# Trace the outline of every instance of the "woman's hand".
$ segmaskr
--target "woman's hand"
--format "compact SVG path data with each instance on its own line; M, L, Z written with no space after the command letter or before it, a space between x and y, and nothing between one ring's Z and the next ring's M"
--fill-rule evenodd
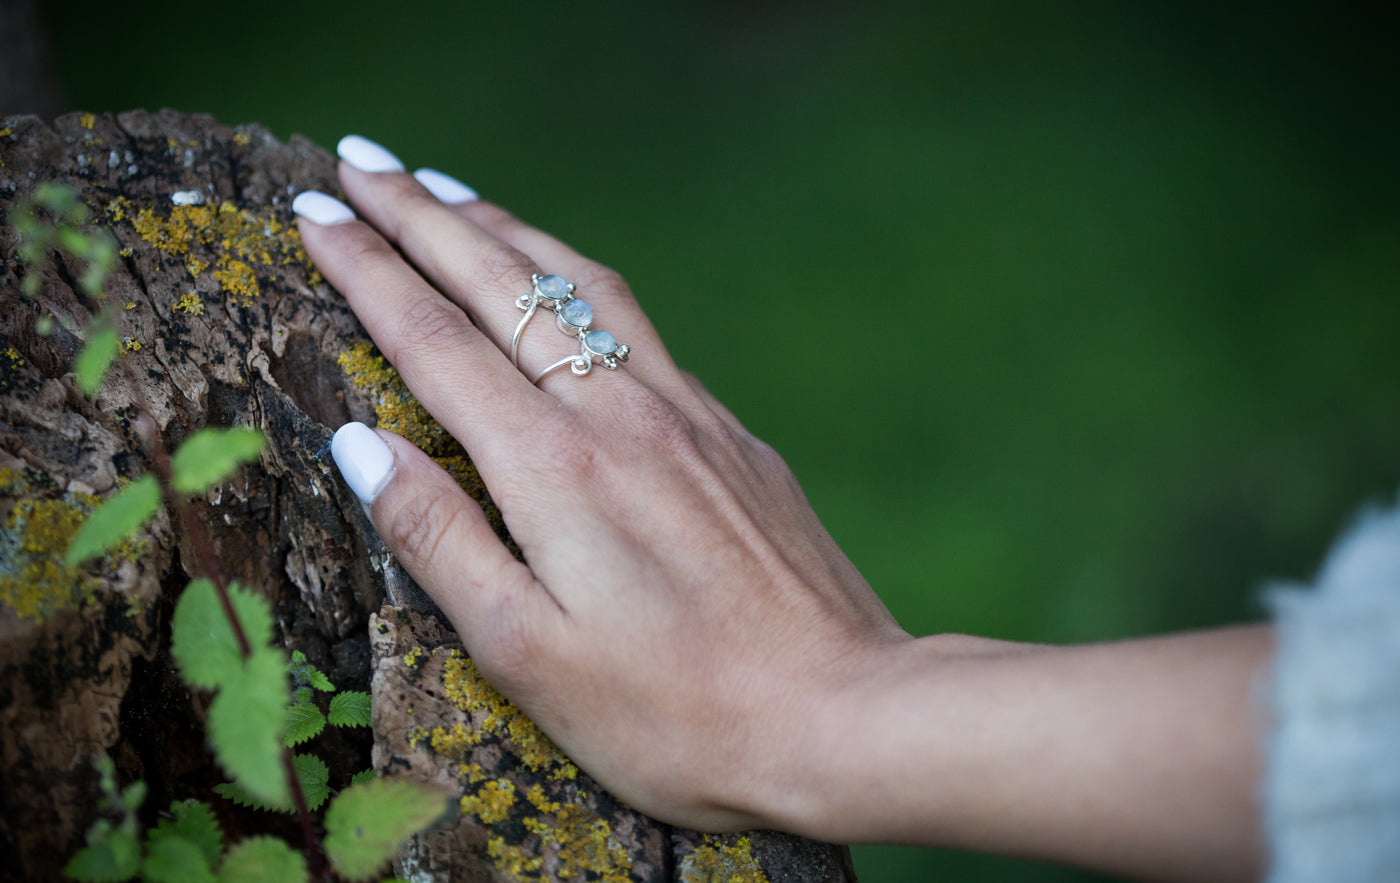
M826 749L834 710L848 708L884 665L881 654L909 639L824 530L782 459L754 437L692 377L678 370L623 279L436 172L412 176L382 147L353 136L341 142L340 180L358 217L329 197L305 193L295 202L305 246L320 271L341 292L420 402L468 450L525 558L520 564L493 533L479 508L436 463L400 437L354 424L338 432L333 448L338 466L370 510L384 543L451 620L481 671L584 768L623 800L663 820L709 830L761 826L810 829L827 795L813 793L811 766ZM630 362L577 377L565 366L532 383L543 369L580 350L543 307L519 337L519 369L508 355L521 313L515 299L532 290L532 274L556 274L578 285L576 296L592 306L595 322L631 348Z

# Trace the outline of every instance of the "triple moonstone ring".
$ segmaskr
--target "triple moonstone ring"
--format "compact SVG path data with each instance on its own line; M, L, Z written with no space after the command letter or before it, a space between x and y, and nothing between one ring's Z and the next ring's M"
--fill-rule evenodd
M519 342L525 328L541 305L554 312L559 330L580 342L581 353L568 356L546 367L531 382L537 384L550 373L567 365L573 374L581 376L590 372L595 362L612 371L629 358L630 346L619 344L612 334L604 330L592 328L593 312L591 305L574 295L577 286L557 275L532 274L532 291L518 297L515 302L524 315L515 329L511 344L511 362L519 367L518 358Z

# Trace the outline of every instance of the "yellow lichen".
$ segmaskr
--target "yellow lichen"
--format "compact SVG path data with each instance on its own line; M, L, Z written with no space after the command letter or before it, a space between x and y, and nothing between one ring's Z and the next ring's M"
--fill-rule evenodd
M563 806L549 826L538 832L541 839L554 846L561 866L555 873L558 878L567 879L589 875L586 879L602 880L606 883L630 883L631 860L626 850L613 835L607 821L593 816L581 807L574 805Z
M420 669L427 656L426 652L422 646L415 645L408 650L402 657L402 661L405 666L411 669Z
M122 346L126 352L138 351L142 349L142 345L139 341L132 337L127 336L122 338Z
M104 208L113 223L129 219L137 234L159 251L179 260L192 277L197 277L212 264L215 268L214 275L225 293L248 299L258 296L258 268L278 269L290 264L305 267L310 284L315 285L322 279L310 262L296 228L287 226L272 210L256 213L229 203L173 206L159 209L149 206L137 208L128 197L117 197Z
M749 837L739 837L735 843L729 845L722 836L708 835L704 844L682 859L679 870L679 879L684 883L769 883L769 879L752 853Z
M114 567L121 560L134 560L150 550L144 539L126 539L108 550L98 566L72 567L63 562L69 544L86 517L102 501L97 496L72 492L58 497L44 497L18 472L7 468L0 477L0 492L20 498L13 501L0 541L0 601L12 608L21 618L42 620L62 609L76 606L94 595L104 584L97 574Z
M182 313L188 315L204 315L204 305L197 292L192 290L181 297L176 303L172 305L172 312Z
M123 310L129 311L135 309L137 305L135 301L129 301L124 303Z
M434 753L454 761L463 762L471 750L481 742L480 734L459 722L450 727L437 726L428 732L428 742Z
M515 785L507 779L493 779L485 783L477 793L464 795L460 801L461 813L472 815L485 824L495 824L508 818L516 800Z
M80 118L80 123L81 127L88 130L92 129L95 123L95 115L89 112L83 114Z
M0 137L6 137L12 135L12 128L7 126L7 127L0 128Z
M513 879L520 880L539 879L538 875L543 865L543 857L527 855L520 846L507 844L502 836L492 837L487 846L487 855L497 867Z
M233 137L234 142L241 146L247 146L251 141L251 136L243 132L237 132Z
M525 791L527 800L541 813L552 814L559 812L561 804L556 801L549 799L541 785L535 784Z
M459 764L458 773L459 776L466 779L469 784L475 784L480 782L486 778L485 771L479 763L474 761L466 763Z
M218 260L213 275L225 293L251 300L260 294L255 273L247 263L233 259L226 255L221 255Z
M575 778L578 769L541 730L513 704L487 683L471 659L450 651L443 669L442 682L448 698L458 709L471 715L478 741L487 736L505 739L514 745L523 764L533 772L547 772L554 779Z

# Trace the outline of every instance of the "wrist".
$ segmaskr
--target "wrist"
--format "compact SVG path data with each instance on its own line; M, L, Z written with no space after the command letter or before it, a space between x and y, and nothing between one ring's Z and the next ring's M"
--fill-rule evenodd
M946 634L887 642L846 658L815 686L789 731L793 733L760 813L767 826L830 842L930 842L931 822L968 810L966 796L975 796L977 787L968 777L974 771L956 758L960 749L958 719L972 713L965 703L980 698L966 687L986 661L1035 651L1038 647L957 634ZM953 845L961 838L953 831L940 839ZM931 771L940 784L928 787Z

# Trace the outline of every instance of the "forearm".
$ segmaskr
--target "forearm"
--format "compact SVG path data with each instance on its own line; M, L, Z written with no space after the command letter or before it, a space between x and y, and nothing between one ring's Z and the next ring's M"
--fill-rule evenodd
M802 832L839 841L919 843L1039 858L1149 879L1177 880L1256 879L1261 859L1256 801L1260 735L1252 684L1270 654L1271 630L1258 626L1192 633L1148 640L1057 648L941 636L906 642L887 654L877 681L848 684L839 725L817 732L818 769L811 771L812 800L794 799L787 809L799 817L808 805L825 808L791 822Z

